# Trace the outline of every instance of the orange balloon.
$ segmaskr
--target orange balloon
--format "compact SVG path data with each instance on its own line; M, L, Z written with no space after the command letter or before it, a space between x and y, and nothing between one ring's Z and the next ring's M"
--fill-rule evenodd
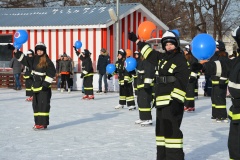
M132 56L132 51L129 49L124 50L126 51L126 57L128 57Z
M147 40L153 37L155 32L156 35L156 26L153 22L149 21L145 21L141 23L138 28L138 34L141 39L146 40Z

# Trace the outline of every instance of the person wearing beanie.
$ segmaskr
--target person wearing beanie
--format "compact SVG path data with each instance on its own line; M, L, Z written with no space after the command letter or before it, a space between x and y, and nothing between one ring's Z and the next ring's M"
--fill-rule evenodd
M35 49L35 55L32 57L28 59L27 58L22 52L18 50L14 50L14 56L24 65L28 67L32 70L33 83L31 88L33 93L33 98L32 103L34 114L34 119L35 123L33 127L34 130L42 130L46 129L49 124L50 107L50 102L52 94L51 88L51 84L53 81L56 74L56 70L54 65L53 63L49 58L46 51L46 47L44 43L40 42L36 44Z
M31 67L27 67L31 65L27 64L29 65L25 66L25 72L23 78L25 79L26 95L29 98L26 98L26 102L27 101L31 102L33 98L33 93L31 89L33 81L33 76L32 78L31 71L32 73ZM26 63L31 63L31 60L34 55L34 51L31 49L29 49L26 54L27 57L25 58L27 59Z
M126 105L126 103L129 110L134 110L136 109L135 102L133 94L133 90L132 81L133 81L131 73L130 73L126 70L124 65L126 58L126 52L124 49L120 49L119 51L118 49L118 58L115 64L116 68L116 71L112 74L118 74L119 88L119 103L116 107L115 105L115 109L119 109L124 108L124 105ZM108 77L109 80L112 75L109 74Z
M107 49L102 48L100 51L100 56L99 54L97 65L97 69L99 77L98 84L99 84L97 93L102 93L102 78L104 82L104 93L107 93L108 91L108 86L107 79L106 68L109 63L110 65L110 58L107 51L105 50Z
M90 58L91 54L90 51L88 49L84 49L84 52L81 53L77 51L78 50L74 47L76 54L79 57L82 62L82 69L81 78L83 79L84 93L83 99L93 100L94 99L93 86L93 70L91 56Z
M65 91L64 90L64 86L67 85L68 85L68 93L72 92L71 91L70 86L70 75L74 74L71 72L73 72L72 69L72 64L68 57L66 53L64 53L63 55L63 59L64 60L60 61L59 66L59 70L58 72L61 76L61 92Z
M184 110L184 102L186 93L186 89L190 71L187 61L183 55L180 51L180 43L179 36L173 31L169 30L164 33L161 40L162 48L166 52L162 53L150 47L150 45L145 42L139 40L135 33L131 32L128 35L128 39L133 42L137 44L141 54L148 62L155 66L155 77L154 84L155 98L154 96L156 111L156 126L155 131L156 135L157 155L157 160L161 160L165 159L172 160L184 160L183 143L183 134L180 128L183 116Z
M137 51L134 52L134 58L135 56L137 62L136 73L137 76L136 81L137 91L138 93L137 98L137 102L139 110L139 119L135 121L135 124L139 124L142 126L148 125L152 125L151 105L153 98L152 93L153 95L153 83L155 72L155 66L153 65L145 59L144 60L143 56Z

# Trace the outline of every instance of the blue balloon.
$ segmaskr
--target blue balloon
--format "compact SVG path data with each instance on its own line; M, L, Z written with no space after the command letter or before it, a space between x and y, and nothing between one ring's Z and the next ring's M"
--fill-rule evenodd
M193 56L199 60L206 60L210 58L214 55L216 48L216 43L214 39L211 35L205 33L201 33L194 37L191 43L191 49Z
M78 41L75 42L75 45L76 49L80 49L82 46L82 42L78 40Z
M179 38L180 36L180 34L178 30L176 29L170 31L174 32Z
M125 67L128 72L135 70L135 69L137 65L136 59L132 57L128 57L127 59L126 57L125 63Z
M16 49L20 49L22 46L23 45L16 42L14 42L13 45Z
M28 35L27 31L23 30L17 30L14 35L14 41L19 44L24 44L28 39Z
M116 69L116 68L114 64L108 64L106 67L106 69L107 73L112 74L113 74L113 73Z

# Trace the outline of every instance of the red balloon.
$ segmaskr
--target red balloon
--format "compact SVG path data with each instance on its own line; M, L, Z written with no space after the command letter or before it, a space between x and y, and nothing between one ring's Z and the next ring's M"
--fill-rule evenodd
M138 32L139 37L144 40L147 40L156 36L156 26L153 22L149 21L145 21L143 22L139 25ZM154 34L155 32L155 36Z

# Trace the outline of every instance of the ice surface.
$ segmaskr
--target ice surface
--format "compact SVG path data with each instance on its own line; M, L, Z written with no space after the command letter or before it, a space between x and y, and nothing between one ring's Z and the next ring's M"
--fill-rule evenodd
M95 94L95 100L82 100L82 93L79 91L74 91L69 94L66 92L64 93L54 90L52 94L50 120L50 124L47 130L39 131L31 130L34 123L31 103L25 101L25 90L17 91L10 89L0 88L0 150L0 160L85 160L152 160L156 159L155 131L155 109L152 110L153 120L153 126L142 127L133 123L137 120L139 115L138 111L130 111L126 108L118 110L113 109L118 103L118 93L114 92L100 95ZM212 122L211 118L211 102L210 97L200 97L196 102L196 111L193 113L185 113L181 128L184 135L184 149L186 160L229 160L227 143L229 127L229 123L220 123ZM231 103L230 99L227 99L228 109Z

